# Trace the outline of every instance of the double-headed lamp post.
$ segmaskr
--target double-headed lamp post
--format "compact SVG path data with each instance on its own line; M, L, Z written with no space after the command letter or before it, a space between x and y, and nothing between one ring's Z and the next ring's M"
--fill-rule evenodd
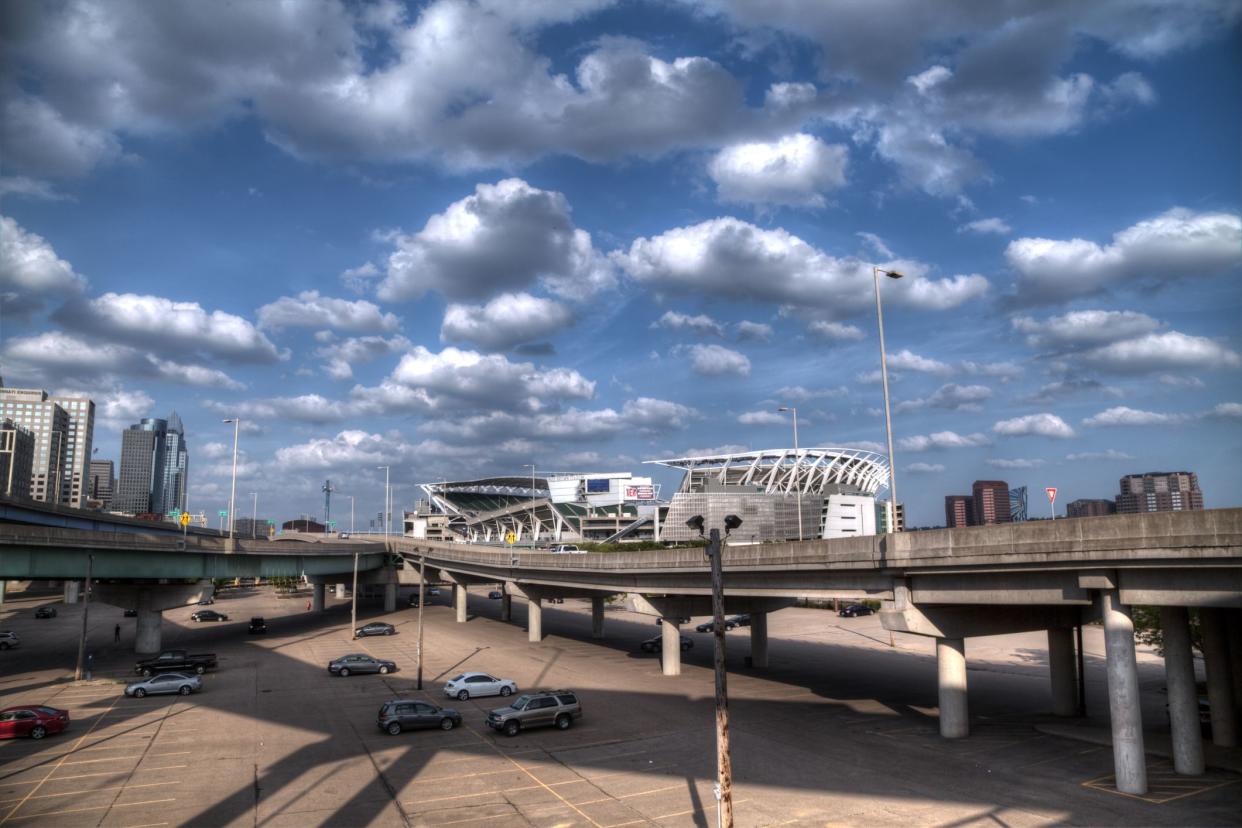
M793 421L793 434L795 458L794 467L794 481L797 485L797 491L798 537L799 541L803 541L802 506L802 496L799 474L800 459L798 442L797 407L779 407L778 412L791 412Z
M873 266L873 275L879 335L886 428L888 455L890 470L890 489L891 513L887 528L891 532L896 531L898 503L895 479L895 464L886 361L886 356L881 297L878 277L881 272L893 279L901 279L903 274L896 271Z
M234 438L232 462L232 479L228 515L228 537L231 542L234 538L236 481L237 477L238 437L239 436L240 418L223 419L221 422L234 424Z

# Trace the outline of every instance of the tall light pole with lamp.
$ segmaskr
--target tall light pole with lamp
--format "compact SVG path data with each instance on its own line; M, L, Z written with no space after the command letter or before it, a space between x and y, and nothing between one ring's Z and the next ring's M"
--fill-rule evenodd
M797 494L798 534L799 541L803 541L802 502L802 494L800 482L798 478L798 473L800 461L798 441L797 412L797 407L779 407L778 412L791 412L793 420L793 434L795 457L794 472L795 476L795 480L798 484Z
M351 504L351 518L350 529L351 537L354 533L355 529L355 521L354 519L355 515L354 508L355 496L351 495L345 495L350 498Z
M890 477L889 483L891 508L887 529L891 532L896 531L898 503L895 476L895 462L890 407L881 298L878 276L881 272L893 279L901 279L903 274L896 271L873 266L873 275L879 335L887 442Z
M531 472L531 496L530 519L531 537L530 544L532 551L535 547L536 540L535 517L535 507L534 503L535 493L535 464L522 464L522 468L529 468Z
M252 518L252 539L257 539L257 502L258 492L254 491L249 493L253 497Z
M232 461L232 477L228 515L229 526L228 539L231 545L234 538L236 481L237 475L238 437L239 437L240 417L221 420L226 424L234 424L234 437Z
M389 534L390 516L390 508L389 493L390 467L386 465L375 468L385 470L385 505L383 519L384 534L386 540Z

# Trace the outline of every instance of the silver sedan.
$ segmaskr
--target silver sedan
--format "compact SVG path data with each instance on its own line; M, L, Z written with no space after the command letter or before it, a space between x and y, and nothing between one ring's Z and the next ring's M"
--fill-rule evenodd
M183 695L188 695L192 692L196 692L202 690L202 680L200 676L175 673L165 673L127 685L124 691L125 695L139 698L149 695L177 693Z

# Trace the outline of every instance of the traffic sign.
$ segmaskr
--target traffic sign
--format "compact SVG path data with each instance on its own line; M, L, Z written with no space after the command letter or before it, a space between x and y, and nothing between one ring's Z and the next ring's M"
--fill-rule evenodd
M219 511L218 512L218 516L223 518L228 516L228 511L226 510L221 510Z
M515 544L517 540L517 535L511 531L506 533L504 539L507 544L511 545Z
M1054 502L1057 494L1057 487L1046 487L1045 491L1050 501L1050 503Z
M188 526L191 521L191 515L187 512L182 512L179 517L179 521L182 526Z

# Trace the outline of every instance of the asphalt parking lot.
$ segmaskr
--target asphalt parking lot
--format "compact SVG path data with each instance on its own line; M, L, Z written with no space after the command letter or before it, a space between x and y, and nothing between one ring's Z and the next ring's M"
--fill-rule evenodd
M69 709L74 720L68 732L40 740L0 740L0 825L112 826L217 825L705 826L715 824L711 636L688 632L695 642L678 677L662 677L657 657L637 653L638 642L657 633L649 617L609 610L604 642L591 641L589 604L570 600L544 610L545 642L527 643L522 604L514 600L514 624L499 623L499 603L474 590L469 624L455 624L446 594L425 608L425 693L415 691L416 610L363 606L358 620L389 620L400 634L351 642L348 603L331 599L326 614L305 612L305 598L281 601L268 589L248 589L216 602L230 622L193 625L188 608L165 612L164 646L217 652L221 667L206 675L200 695L124 698L121 682L132 664L132 619L122 619L120 609L91 605L95 682L69 682L81 609L61 606L59 618L35 621L33 609L51 601L14 597L0 609L0 627L19 631L23 647L0 654L0 706L35 702ZM792 608L771 616L770 669L746 670L747 631L729 632L735 816L738 825L1236 825L1242 809L1242 785L1234 773L1216 770L1192 787L1172 778L1170 795L1142 801L1110 790L1111 751L1106 747L1042 733L1034 728L1047 720L1047 680L1040 635L969 641L972 736L952 743L937 737L934 658L926 640L899 636L891 643L874 618L840 619L826 611ZM499 699L444 700L444 681L467 668L515 679L521 688L568 687L580 693L585 716L571 731L531 730L511 739L491 732L482 722ZM376 728L376 712L387 699L420 697L461 710L463 727L388 735ZM394 675L333 678L325 670L329 659L355 650L394 660L402 668ZM1162 714L1158 660L1146 654L1141 663L1147 721ZM1102 713L1102 659L1088 659L1092 713ZM265 615L272 631L265 638L245 635L250 615ZM1161 759L1152 757L1153 778L1161 779ZM123 624L122 642L112 643L115 623ZM1088 654L1102 651L1089 637Z

